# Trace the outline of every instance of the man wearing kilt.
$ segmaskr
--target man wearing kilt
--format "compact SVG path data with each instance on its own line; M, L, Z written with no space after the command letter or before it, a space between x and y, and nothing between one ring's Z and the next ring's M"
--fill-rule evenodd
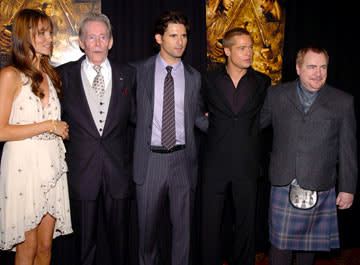
M348 209L352 204L356 189L357 175L356 124L353 101L353 97L338 89L326 84L327 72L329 57L325 49L313 47L308 47L300 50L297 55L296 62L296 68L299 78L292 82L277 85L269 88L261 114L261 127L272 125L273 129L273 145L269 171L269 175L272 187L271 191L269 215L270 261L270 265L282 265L291 264L293 251L296 253L296 265L309 265L314 263L315 251L328 251L333 248L339 248L339 240L337 218L337 209ZM336 180L338 187L337 197L335 189Z

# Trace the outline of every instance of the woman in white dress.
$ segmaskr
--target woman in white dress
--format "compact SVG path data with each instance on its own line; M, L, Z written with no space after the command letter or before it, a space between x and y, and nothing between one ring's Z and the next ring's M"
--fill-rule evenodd
M12 28L12 65L1 70L0 75L0 141L5 141L0 167L0 250L16 250L15 265L37 265L50 264L52 239L60 235L72 233L66 175L67 167L65 161L65 150L62 140L68 138L68 126L66 122L60 121L60 106L59 101L61 81L57 73L48 60L52 51L52 32L53 26L49 17L43 12L36 10L25 9L18 12L15 18Z

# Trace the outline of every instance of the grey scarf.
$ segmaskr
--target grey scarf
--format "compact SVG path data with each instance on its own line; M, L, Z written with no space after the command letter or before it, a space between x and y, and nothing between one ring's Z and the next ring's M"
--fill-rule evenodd
M299 79L297 81L297 89L301 104L302 104L304 111L304 113L307 113L313 103L318 95L319 90L317 91L310 91L304 87L301 83Z

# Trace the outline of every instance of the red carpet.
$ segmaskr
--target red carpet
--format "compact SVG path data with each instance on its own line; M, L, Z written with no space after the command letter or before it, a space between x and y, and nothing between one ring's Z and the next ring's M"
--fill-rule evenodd
M321 253L317 254L316 259L315 265L360 265L360 249L346 249L348 250L343 250L336 252L325 253ZM260 253L256 255L256 265L267 265L269 264L268 255L263 253Z
M324 252L317 255L315 265L360 265L360 247L355 249L350 249L338 251L334 251L329 253ZM5 252L0 252L0 264L2 265L13 264L14 256L13 258L13 253ZM258 253L256 256L256 265L269 265L268 255L263 253ZM228 265L225 262L224 265ZM68 265L67 263L63 265Z

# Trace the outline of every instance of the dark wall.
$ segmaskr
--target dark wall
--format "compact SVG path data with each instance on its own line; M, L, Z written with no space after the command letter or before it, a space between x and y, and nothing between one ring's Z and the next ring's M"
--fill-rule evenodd
M298 49L307 45L313 44L321 46L327 49L330 57L330 61L328 73L328 83L344 90L352 93L357 96L357 92L355 78L358 70L356 66L359 60L359 53L357 49L357 42L358 26L356 10L349 1L339 2L335 2L323 0L309 1L311 0L293 1L288 0L286 3L286 21L283 72L283 80L286 81L296 78L295 65L295 56Z
M188 18L191 24L191 28L188 45L185 54L184 61L190 64L200 71L205 70L206 52L205 12L205 1L181 0L154 0L150 1L144 0L123 0L119 1L115 0L102 1L102 12L109 16L113 26L114 32L114 46L109 56L118 60L121 62L125 62L141 60L155 54L153 47L154 37L153 28L155 21L161 13L167 10L177 10L183 12Z

